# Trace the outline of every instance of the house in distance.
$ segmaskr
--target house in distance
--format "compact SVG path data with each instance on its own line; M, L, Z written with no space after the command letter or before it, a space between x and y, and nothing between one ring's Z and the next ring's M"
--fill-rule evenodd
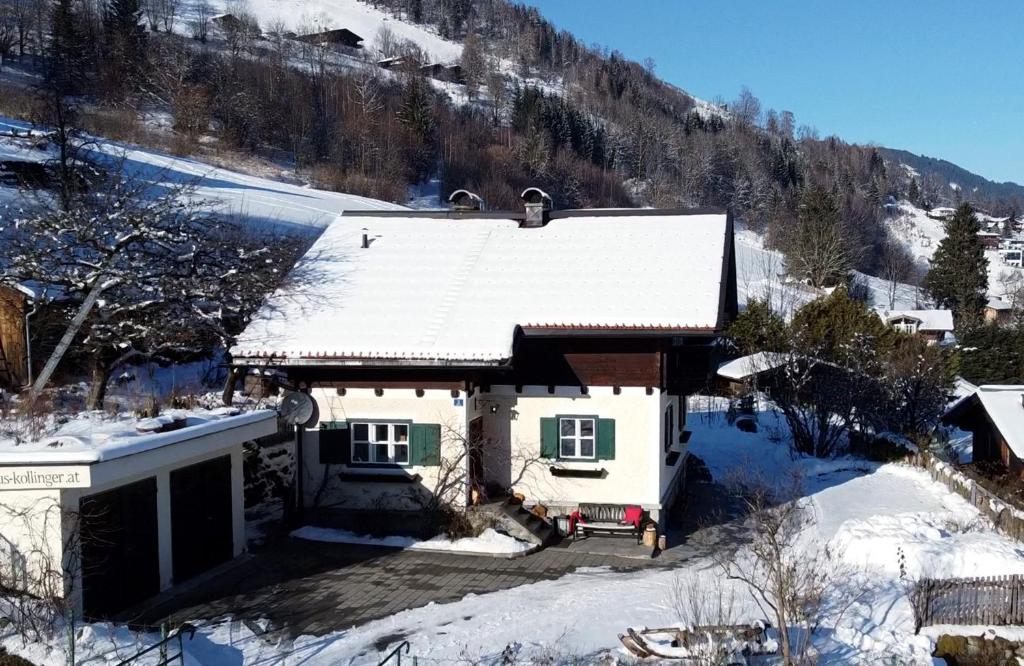
M457 507L518 492L553 516L566 516L583 503L640 506L656 521L684 483L686 396L708 385L719 336L738 310L731 216L721 209L673 210L637 209L551 210L551 198L532 187L523 193L523 210L485 212L479 199L462 192L456 210L344 212L322 235L230 351L238 374L252 369L275 370L317 402L320 422L298 432L303 503L340 506L346 511L419 511L437 501Z

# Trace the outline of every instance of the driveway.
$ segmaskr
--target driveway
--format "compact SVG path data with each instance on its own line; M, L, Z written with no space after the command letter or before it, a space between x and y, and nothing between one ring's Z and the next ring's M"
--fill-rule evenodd
M183 586L184 590L127 619L137 623L156 625L170 617L173 625L190 620L214 620L228 616L240 621L270 620L267 632L289 637L327 634L432 603L454 602L471 593L482 594L561 577L581 567L608 567L621 572L653 567L667 568L735 542L735 527L724 491L705 472L692 475L685 496L669 515L669 550L655 556L637 557L635 542L615 537L595 537L575 545L568 542L516 559L398 550L378 547L315 542L285 537L273 540L243 560Z

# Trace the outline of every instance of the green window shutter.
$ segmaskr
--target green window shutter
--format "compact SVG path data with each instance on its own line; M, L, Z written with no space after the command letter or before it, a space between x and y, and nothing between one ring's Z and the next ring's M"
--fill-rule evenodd
M559 448L558 419L553 417L546 417L540 419L540 435L541 447L540 454L541 458L550 459L554 459L558 458Z
M614 419L598 419L597 430L597 458L601 460L614 460L615 456L615 423Z
M439 466L441 458L440 453L440 425L434 424L412 424L410 428L410 464L421 466Z
M320 423L319 440L319 464L347 464L351 462L351 431L347 422L341 421Z

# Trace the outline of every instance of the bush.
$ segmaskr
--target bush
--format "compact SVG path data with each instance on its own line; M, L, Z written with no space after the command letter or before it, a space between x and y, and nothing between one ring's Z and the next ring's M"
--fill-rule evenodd
M440 531L444 533L449 539L454 540L476 536L477 534L473 524L465 512L448 507L439 510Z
M35 666L33 663L19 656L8 653L2 648L0 648L0 666Z

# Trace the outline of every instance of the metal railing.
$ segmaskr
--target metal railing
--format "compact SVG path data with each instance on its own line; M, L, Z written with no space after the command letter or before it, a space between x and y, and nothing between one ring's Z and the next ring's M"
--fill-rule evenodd
M383 660L378 663L378 666L383 666L389 663L394 658L396 666L401 666L401 656L403 648L406 655L408 655L411 648L409 641L404 641L391 651Z
M175 659L181 666L185 665L183 643L185 634L190 641L194 636L196 630L193 625L186 623L179 626L175 632L168 632L166 624L161 627L163 636L160 641L117 664L114 666L128 666L134 663L142 656L156 650L160 650L160 659L155 666L169 666ZM167 655L167 646L175 640L177 641L178 653L174 655Z

